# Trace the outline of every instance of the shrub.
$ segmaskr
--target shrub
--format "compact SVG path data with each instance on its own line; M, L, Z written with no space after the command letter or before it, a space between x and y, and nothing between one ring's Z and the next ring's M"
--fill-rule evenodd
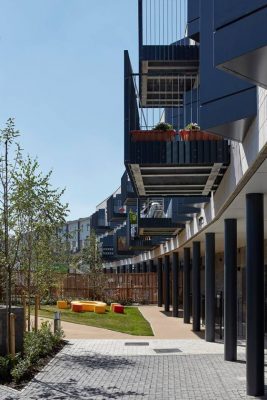
M165 131L174 129L173 128L173 126L172 125L165 122L160 122L155 126L154 130L160 130Z
M41 323L41 328L36 332L26 332L24 340L24 357L19 359L19 360L14 367L11 372L13 379L18 383L25 377L30 374L33 368L38 362L42 358L50 354L57 348L61 341L63 337L63 331L59 331L54 335L51 330L51 325L48 321Z

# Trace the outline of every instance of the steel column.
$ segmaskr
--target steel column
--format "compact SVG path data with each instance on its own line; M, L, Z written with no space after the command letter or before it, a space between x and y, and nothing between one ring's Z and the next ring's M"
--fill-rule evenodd
M162 270L162 258L158 258L157 272L158 282L158 307L162 307L163 299L163 287Z
M147 272L147 266L145 260L142 264L142 272L145 273Z
M165 255L167 256L164 256L164 265L165 283L165 305L164 303L165 308L165 312L167 312L169 311L170 303L170 259L169 255Z
M247 269L246 274L247 315L247 352L246 356L247 378L247 395L252 396L260 396L264 395L264 217L263 194L252 194L246 195L246 228L247 246L246 263Z
M192 330L195 331L200 331L200 309L201 303L200 280L200 242L193 242L193 249L192 272L192 309L193 325Z
M215 280L215 233L206 233L205 238L205 328L205 340L208 342L215 342Z
M150 260L149 263L149 272L154 272L154 264L153 260Z
M184 280L183 289L183 305L184 323L190 323L190 248L184 248L184 256L183 277L183 282Z
M228 361L235 361L237 357L237 223L236 219L227 219L224 221L225 237L224 260L224 333L224 358Z
M179 261L179 254L174 252L172 255L172 306L173 310L172 313L173 317L178 317L179 297Z

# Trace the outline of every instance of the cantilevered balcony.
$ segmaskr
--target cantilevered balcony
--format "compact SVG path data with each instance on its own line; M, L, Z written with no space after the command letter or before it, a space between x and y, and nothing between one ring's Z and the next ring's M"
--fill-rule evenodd
M181 93L185 91L190 90L197 84L197 80L199 60L199 51L198 46L192 44L185 36L187 21L187 1L183 0L175 0L163 2L162 3L156 0L139 0L139 82L140 100L143 107L175 107L181 105L182 99Z
M125 56L125 165L133 185L138 196L197 196L201 195L205 196L216 190L230 162L229 142L218 136L201 131L197 125L192 124L190 128L180 130L182 121L187 121L191 118L197 118L194 122L198 123L198 97L191 92L184 92L182 94L184 101L185 107L180 107L159 113L158 110L142 108L128 54L126 51ZM158 121L162 122L165 120L173 126L169 130L161 131L154 127ZM192 93L192 97L187 95ZM191 97L191 102L187 100Z
M127 172L126 170L125 172L122 176L121 181L121 199L122 205L127 206L135 206L136 204L136 195L133 187Z
M90 225L91 229L95 231L98 235L99 234L103 233L109 230L110 228L107 222L106 218L106 214L105 209L100 209L90 216Z
M127 216L126 212L126 208L123 206L121 198L122 198L121 194L117 194L109 197L107 201L107 218L108 222L112 222L121 221L125 220Z
M224 71L234 74L240 78L260 86L267 88L267 36L266 32L267 10L267 4L266 0L242 0L237 1L227 0L214 0L214 25L215 29L214 40L214 64Z

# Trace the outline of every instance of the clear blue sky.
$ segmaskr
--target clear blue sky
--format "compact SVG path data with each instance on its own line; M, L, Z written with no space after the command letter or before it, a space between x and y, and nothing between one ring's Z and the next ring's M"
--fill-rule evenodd
M8 117L15 117L17 129L21 131L21 142L25 152L37 157L44 172L53 169L52 185L59 187L66 187L64 201L68 202L71 210L69 220L89 215L95 210L95 206L114 191L120 184L120 179L124 170L123 161L123 50L128 49L135 65L137 64L137 0L1 0L0 27L0 124L2 128Z

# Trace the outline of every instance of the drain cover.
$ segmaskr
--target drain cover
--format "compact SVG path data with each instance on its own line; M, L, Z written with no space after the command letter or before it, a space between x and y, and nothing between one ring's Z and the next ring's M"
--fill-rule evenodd
M153 349L154 351L155 352L159 354L166 353L177 353L182 351L179 349L172 348L166 349L166 348L164 349Z
M125 342L125 346L149 346L149 343L147 342Z

